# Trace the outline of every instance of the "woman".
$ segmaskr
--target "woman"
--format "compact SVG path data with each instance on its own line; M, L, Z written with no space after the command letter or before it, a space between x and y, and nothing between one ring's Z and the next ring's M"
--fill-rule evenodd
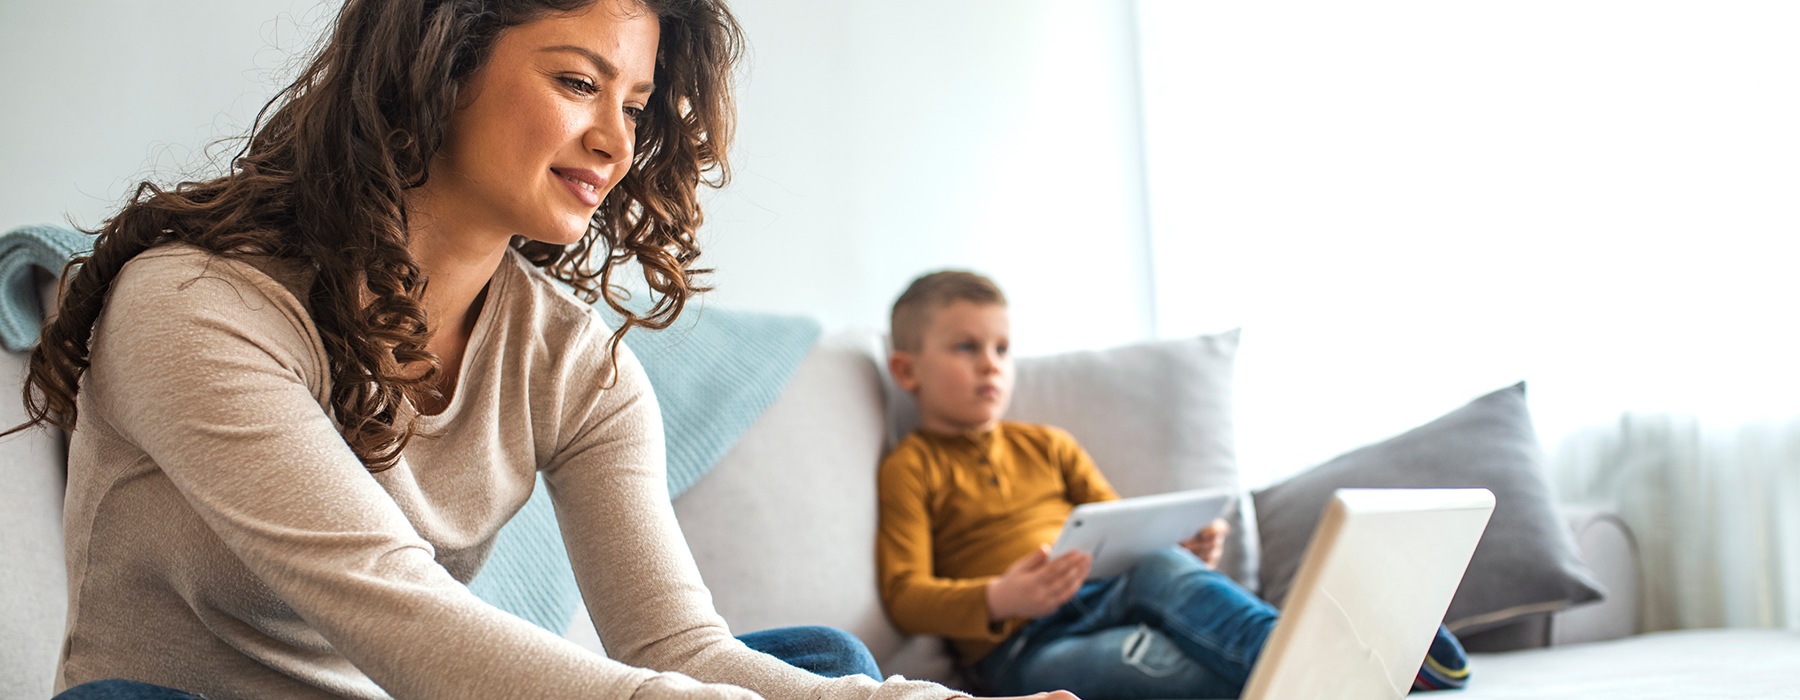
M164 191L148 184L102 229L93 254L73 270L60 308L33 354L25 398L33 421L71 430L66 530L70 567L70 621L57 683L69 698L116 691L141 697L677 697L950 697L936 684L815 675L755 652L731 637L711 605L667 504L657 408L640 366L618 341L631 327L665 327L696 291L697 185L724 183L732 120L728 78L741 42L735 20L714 0L348 0L322 53L266 111L228 175ZM550 488L585 599L612 659L593 654L483 603L466 590L500 527L525 500L539 472ZM641 316L624 309L612 275L635 260L657 302ZM626 319L615 332L602 327L588 304L602 298ZM821 638L805 631L776 636L769 647L810 647ZM571 283L581 302L550 280Z

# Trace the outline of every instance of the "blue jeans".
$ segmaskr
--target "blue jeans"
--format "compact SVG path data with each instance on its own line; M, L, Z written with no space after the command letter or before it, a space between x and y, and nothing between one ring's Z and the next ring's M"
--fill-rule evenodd
M802 626L772 629L741 635L737 638L752 649L775 657L791 665L818 675L831 678L862 674L880 681L882 674L871 654L862 641L852 634L832 627L816 626Z
M1069 690L1086 700L1136 700L1148 698L1237 698L1278 618L1275 609L1182 549L1173 547L1149 556L1124 575L1083 585L1074 598L1052 614L1030 622L968 670L985 691L998 695L1021 695L1059 689Z
M773 656L798 668L826 677L839 677L861 673L879 680L882 675L866 646L855 636L834 628L818 626L804 626L773 629L741 635L739 639L752 649ZM56 696L53 700L204 700L203 697L159 686L127 680L106 680L87 683L71 688Z
M194 695L160 686L128 680L104 680L85 683L71 688L55 696L52 700L204 700L203 696Z

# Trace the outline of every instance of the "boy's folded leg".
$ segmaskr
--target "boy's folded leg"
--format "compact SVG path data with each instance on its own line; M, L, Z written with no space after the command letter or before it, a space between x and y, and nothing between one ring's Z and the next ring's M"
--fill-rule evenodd
M1467 685L1470 674L1467 655L1459 641L1441 624L1413 684L1413 690L1433 690L1461 688Z

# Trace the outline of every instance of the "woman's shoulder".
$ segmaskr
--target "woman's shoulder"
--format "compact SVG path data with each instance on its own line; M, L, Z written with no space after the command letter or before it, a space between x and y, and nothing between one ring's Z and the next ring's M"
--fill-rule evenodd
M576 351L591 354L593 361L610 363L613 359L611 338L615 329L594 304L577 297L571 286L532 264L516 251L510 251L507 264L512 266L516 284L510 286L521 291L511 299L513 322L528 325L535 341L564 354ZM618 347L618 360L623 364L635 365L636 361L627 345L620 343Z
M302 261L263 257L227 255L184 243L169 243L145 250L126 263L112 283L100 328L115 332L119 323L173 327L203 327L273 341L299 354L312 354L319 349L316 329L303 301L312 275L311 267Z
M161 296L160 292L180 292L189 295L204 295L217 287L197 283L203 280L212 280L224 283L223 288L240 297L250 296L267 298L282 297L296 301L303 296L312 276L311 267L300 261L278 259L273 257L227 255L186 243L167 243L139 253L124 265L112 286L113 295L128 295L135 292Z
M511 303L524 307L529 313L525 320L547 332L555 334L578 334L590 332L604 325L592 306L575 297L570 287L530 262L516 250L509 249L504 265L508 266L520 292Z
M626 345L618 344L616 356L611 339L613 330L593 305L577 297L568 284L552 277L516 252L510 251L504 264L509 267L505 296L508 308L503 315L509 353L515 356L537 357L560 367L544 374L611 372L615 362L622 371L621 381L636 382L643 371Z

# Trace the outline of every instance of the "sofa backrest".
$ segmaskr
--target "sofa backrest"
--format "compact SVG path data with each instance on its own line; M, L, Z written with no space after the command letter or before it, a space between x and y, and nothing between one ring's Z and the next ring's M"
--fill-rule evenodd
M31 430L0 439L0 508L0 611L0 698L50 698L66 615L67 598L61 518L65 476L65 452L59 430ZM20 399L26 365L25 353L0 352L0 429L9 428L25 419ZM49 294L48 280L40 291Z
M679 521L718 609L736 634L788 625L821 624L845 628L865 641L879 660L896 652L905 640L884 617L875 578L874 556L876 499L875 474L881 454L885 421L880 383L871 354L869 335L840 333L824 338L805 360L786 390L713 470L674 503Z

